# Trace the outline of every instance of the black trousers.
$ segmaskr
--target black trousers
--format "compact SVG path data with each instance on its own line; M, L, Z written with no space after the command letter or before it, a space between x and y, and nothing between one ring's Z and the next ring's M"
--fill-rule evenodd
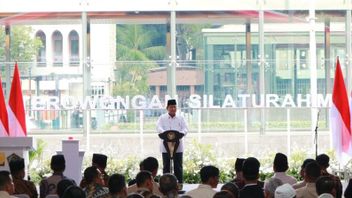
M177 178L179 183L183 183L183 153L175 153L173 161L174 163L174 173L176 177ZM168 153L162 153L163 163L163 173L170 173L170 158Z

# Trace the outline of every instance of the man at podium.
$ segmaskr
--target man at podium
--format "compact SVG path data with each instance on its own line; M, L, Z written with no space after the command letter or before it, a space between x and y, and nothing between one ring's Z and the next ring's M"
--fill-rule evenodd
M186 123L183 117L179 115L176 115L177 108L175 99L171 99L167 101L167 113L160 116L157 122L157 131L159 134L168 131L172 130L177 131L185 135L187 134L188 128ZM184 149L183 144L183 138L179 140L179 144L177 149L173 157L173 162L174 171L179 183L183 183L183 153ZM161 140L160 149L162 153L163 165L163 173L170 173L170 156L167 151L162 141Z

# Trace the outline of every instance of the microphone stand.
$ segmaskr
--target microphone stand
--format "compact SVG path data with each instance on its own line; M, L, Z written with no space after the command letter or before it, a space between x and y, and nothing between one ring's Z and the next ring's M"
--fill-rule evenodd
M318 154L318 126L320 111L320 110L319 108L317 115L316 126L314 131L315 131L314 137L315 149L315 155L317 158Z

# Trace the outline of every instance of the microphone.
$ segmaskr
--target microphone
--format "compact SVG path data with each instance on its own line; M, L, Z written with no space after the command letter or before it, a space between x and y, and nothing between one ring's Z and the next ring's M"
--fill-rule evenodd
M320 112L321 109L319 108L317 113L317 117L315 131L314 139L315 147L315 156L319 155L318 154L318 124L319 120Z

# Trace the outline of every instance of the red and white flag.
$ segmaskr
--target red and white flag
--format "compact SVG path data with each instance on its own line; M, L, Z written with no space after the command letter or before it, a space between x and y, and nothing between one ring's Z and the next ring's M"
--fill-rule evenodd
M0 137L5 137L9 136L9 129L8 116L6 104L4 96L2 86L2 82L0 77Z
M15 66L13 78L11 88L9 100L9 104L8 113L9 116L10 136L14 137L18 137L27 136L26 124L25 119L25 112L22 93L20 78L18 67L17 63L16 62Z
M351 155L351 117L348 98L343 76L338 58L337 58L335 75L333 91L332 98L333 103L330 110L330 123L332 136L333 146L335 150L337 156L341 163L347 155Z

